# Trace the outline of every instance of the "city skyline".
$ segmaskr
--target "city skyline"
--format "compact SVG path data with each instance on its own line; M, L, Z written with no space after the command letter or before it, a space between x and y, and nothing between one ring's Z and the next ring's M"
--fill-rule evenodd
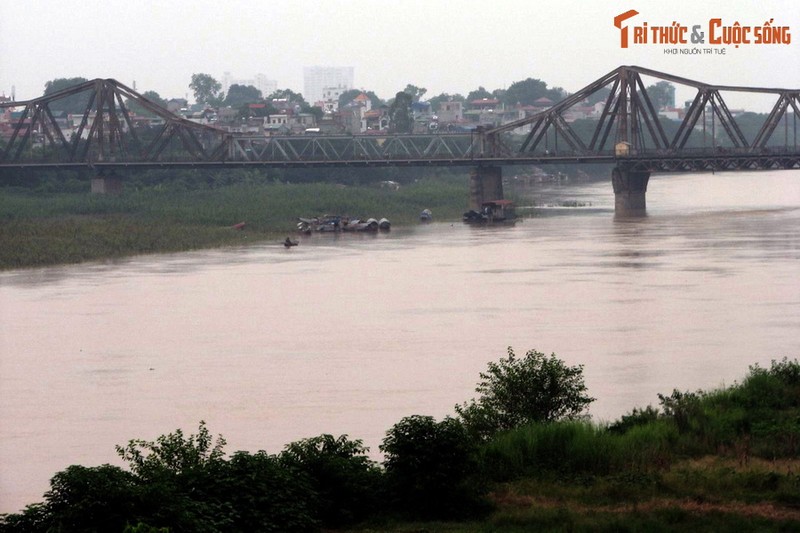
M222 7L204 0L163 3L144 0L132 6L120 0L7 2L0 18L0 94L10 95L13 86L19 101L42 96L45 82L62 77L114 78L143 92L154 91L165 98L191 96L189 85L193 73L208 73L220 81L224 72L246 79L263 72L281 88L304 92L303 67L351 65L359 75L353 87L372 91L386 100L409 84L427 88L427 96L468 92L482 86L490 91L533 77L572 93L620 65L636 65L711 84L800 88L800 72L795 67L799 46L795 34L800 31L800 11L791 0L779 0L657 4L616 1L595 3L566 0L556 5L534 5L522 0L501 0L490 6L478 1L405 0L401 8L387 0L329 0L324 3L300 0L291 4L255 4L233 0ZM735 22L754 27L765 24L788 27L792 42L781 44L717 45L712 53L704 53L700 45L639 44L621 48L620 33L641 24L703 26L717 17L727 28ZM770 103L730 103L734 106L769 109ZM638 14L615 27L615 18L631 10ZM676 94L679 104L694 95Z

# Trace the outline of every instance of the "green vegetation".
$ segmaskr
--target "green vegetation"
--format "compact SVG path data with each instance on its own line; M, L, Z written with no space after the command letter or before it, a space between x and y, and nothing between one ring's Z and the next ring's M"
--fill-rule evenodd
M481 439L487 439L501 432L520 427L526 424L579 419L594 399L587 396L582 374L582 366L569 367L553 354L549 357L532 349L519 359L510 346L507 358L501 358L497 363L490 362L486 373L480 373L481 381L475 390L480 394L480 398L454 407L470 433Z
M387 217L396 225L415 223L421 211L428 207L439 220L457 219L468 205L467 176L458 175L430 178L423 176L394 190L366 182L362 185L352 175L348 186L332 183L288 183L267 178L259 172L239 171L235 173L212 173L186 172L177 178L160 181L148 173L125 182L125 191L119 196L90 195L88 182L71 176L28 182L29 188L5 187L0 195L0 269L17 268L86 261L148 253L177 251L247 243L256 241L282 238L295 230L296 217L329 214ZM230 228L241 221L247 223L241 232Z
M129 468L71 466L55 475L43 502L0 518L0 532L91 531L158 532L205 531L314 531L334 529L352 531L675 531L788 531L800 528L800 363L796 360L773 361L768 369L753 365L743 382L713 391L678 392L660 396L660 407L637 408L611 425L598 425L576 415L588 402L582 384L582 370L532 350L522 360L511 357L492 363L479 388L484 398L507 392L518 397L557 385L578 391L581 400L571 409L531 422L521 418L484 440L473 437L462 418L406 417L389 429L380 450L386 455L381 468L368 457L361 441L324 435L290 444L279 454L236 452L226 459L221 436L214 440L202 421L197 435L186 436L179 430L152 441L134 440L116 449Z

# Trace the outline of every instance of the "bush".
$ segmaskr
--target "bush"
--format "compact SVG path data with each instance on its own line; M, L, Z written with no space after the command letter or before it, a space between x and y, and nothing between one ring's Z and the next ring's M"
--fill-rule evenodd
M314 516L318 503L312 480L302 472L288 468L275 456L261 451L254 454L246 452L236 452L206 485L207 495L204 502L217 502L217 522L221 531L264 532L278 532L285 533L315 531L320 524Z
M448 417L437 423L433 417L416 415L404 418L389 430L380 448L385 455L384 463L390 500L395 510L412 519L459 519L477 515L488 510L488 504L483 499L484 487L479 478L475 444L459 420Z
M220 435L212 447L212 436L205 425L205 421L200 421L198 434L184 438L183 432L179 429L172 433L158 437L156 441L132 440L124 447L116 446L117 453L123 460L127 461L132 472L143 479L154 477L158 478L166 474L180 474L221 461L224 456L223 448L226 442Z
M508 357L489 363L487 372L479 374L481 379L475 391L482 395L477 399L455 407L456 411L471 434L485 439L501 431L508 430L534 422L550 422L560 420L573 420L583 418L587 407L595 399L587 396L582 374L583 365L569 367L552 353L549 357L534 350L528 351L523 358L517 358L513 349L508 347Z
M88 467L73 465L55 475L51 480L51 488L45 495L46 506L53 519L52 528L59 531L103 532L121 530L129 519L135 512L136 488L134 476L115 466L107 465L96 467Z
M122 531L131 517L135 516L137 504L137 489L134 476L117 467L106 465L95 467L87 467L74 465L54 475L51 481L51 489L45 494L45 503L28 506L22 513L0 516L0 531L13 533L57 531L62 532L91 532Z
M366 456L368 450L360 440L348 440L346 434L336 438L328 434L318 436L289 444L279 457L281 464L294 471L301 472L308 478L317 496L315 517L321 522L323 527L339 527L353 524L366 519L375 512L379 499L382 477L377 465Z
M615 422L608 427L609 432L619 434L623 434L635 427L644 426L659 419L660 415L659 410L648 405L645 409L635 408L628 414L622 416L620 420Z
M5 533L32 533L45 532L49 530L51 523L50 514L44 503L37 503L26 506L22 512L9 514L0 514L0 532Z

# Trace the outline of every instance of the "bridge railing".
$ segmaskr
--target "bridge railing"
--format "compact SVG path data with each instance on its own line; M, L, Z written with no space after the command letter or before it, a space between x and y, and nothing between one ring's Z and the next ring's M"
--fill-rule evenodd
M713 147L693 147L677 149L673 148L652 148L592 150L580 150L569 148L563 149L548 149L536 152L505 152L505 155L510 157L561 158L565 157L584 158L591 156L604 156L616 158L682 157L696 157L700 156L715 157L740 156L753 156L796 155L800 154L800 147L786 146L752 147L740 147L717 146Z

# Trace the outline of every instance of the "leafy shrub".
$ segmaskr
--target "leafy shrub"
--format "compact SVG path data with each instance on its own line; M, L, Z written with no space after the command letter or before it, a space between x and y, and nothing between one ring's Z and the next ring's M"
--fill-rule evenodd
M254 454L238 451L228 460L224 459L224 437L213 438L201 420L198 434L185 437L181 430L158 437L155 441L131 440L126 447L117 446L118 454L127 462L140 484L140 519L147 524L157 527L167 527L172 532L235 531L276 531L284 532L307 531L317 526L314 514L316 495L308 477L281 464L277 457L261 452Z
M66 533L73 532L91 532L122 531L131 517L135 516L137 503L137 494L134 476L117 467L106 465L95 467L87 467L74 465L54 475L51 481L51 488L45 495L45 502L29 506L21 513L5 515L0 515L0 532L16 533L57 531Z
M700 430L699 420L702 416L702 409L701 400L705 394L701 391L693 392L684 392L674 389L671 395L657 394L665 416L671 418L675 423L680 432L687 432L691 429Z
M635 427L646 425L659 419L660 415L659 410L648 405L645 409L635 408L628 414L624 415L617 421L611 424L608 429L611 433L622 434Z
M797 360L789 361L786 357L779 361L772 360L769 370L762 368L757 364L749 367L749 374L738 389L739 395L738 401L752 408L782 409L800 406L800 364Z
M20 513L0 514L0 532L5 533L35 533L48 531L51 523L51 515L44 503L37 503L26 506L24 510Z
M482 395L478 398L454 407L470 433L485 439L500 431L509 430L529 423L579 419L583 417L588 406L595 399L586 395L586 387L583 380L583 365L568 366L553 354L548 357L535 350L530 350L521 358L517 358L513 349L508 347L508 357L489 363L487 372L480 374L481 380L475 390Z
M476 458L476 445L459 420L447 417L439 423L431 416L416 415L404 418L389 430L380 448L385 455L384 463L390 500L397 511L414 519L449 519L462 518L482 513L488 509L488 505L482 498L485 489L479 479Z
M73 465L51 478L51 489L44 495L48 511L54 517L53 528L59 531L103 532L121 530L134 513L136 487L134 476L115 466L107 465L96 467L88 467Z
M236 452L206 485L206 502L217 502L219 530L226 531L291 533L312 531L318 529L319 523L314 516L318 503L312 480L302 472L288 468L275 456L261 451L256 453Z
M143 479L148 479L152 477L159 477L165 473L178 474L187 472L192 469L209 465L219 461L224 457L223 449L226 442L220 435L212 447L212 436L205 425L205 421L200 421L198 434L184 438L183 432L179 429L172 433L158 437L156 441L146 441L139 439L132 440L125 446L116 446L117 453L123 460L127 461L132 472Z
M360 440L348 440L346 434L336 438L328 434L322 435L289 444L279 457L281 464L294 471L301 472L307 476L317 496L316 509L316 516L324 527L339 527L367 519L376 510L379 499L381 483L381 472L375 463L366 456L368 450Z

